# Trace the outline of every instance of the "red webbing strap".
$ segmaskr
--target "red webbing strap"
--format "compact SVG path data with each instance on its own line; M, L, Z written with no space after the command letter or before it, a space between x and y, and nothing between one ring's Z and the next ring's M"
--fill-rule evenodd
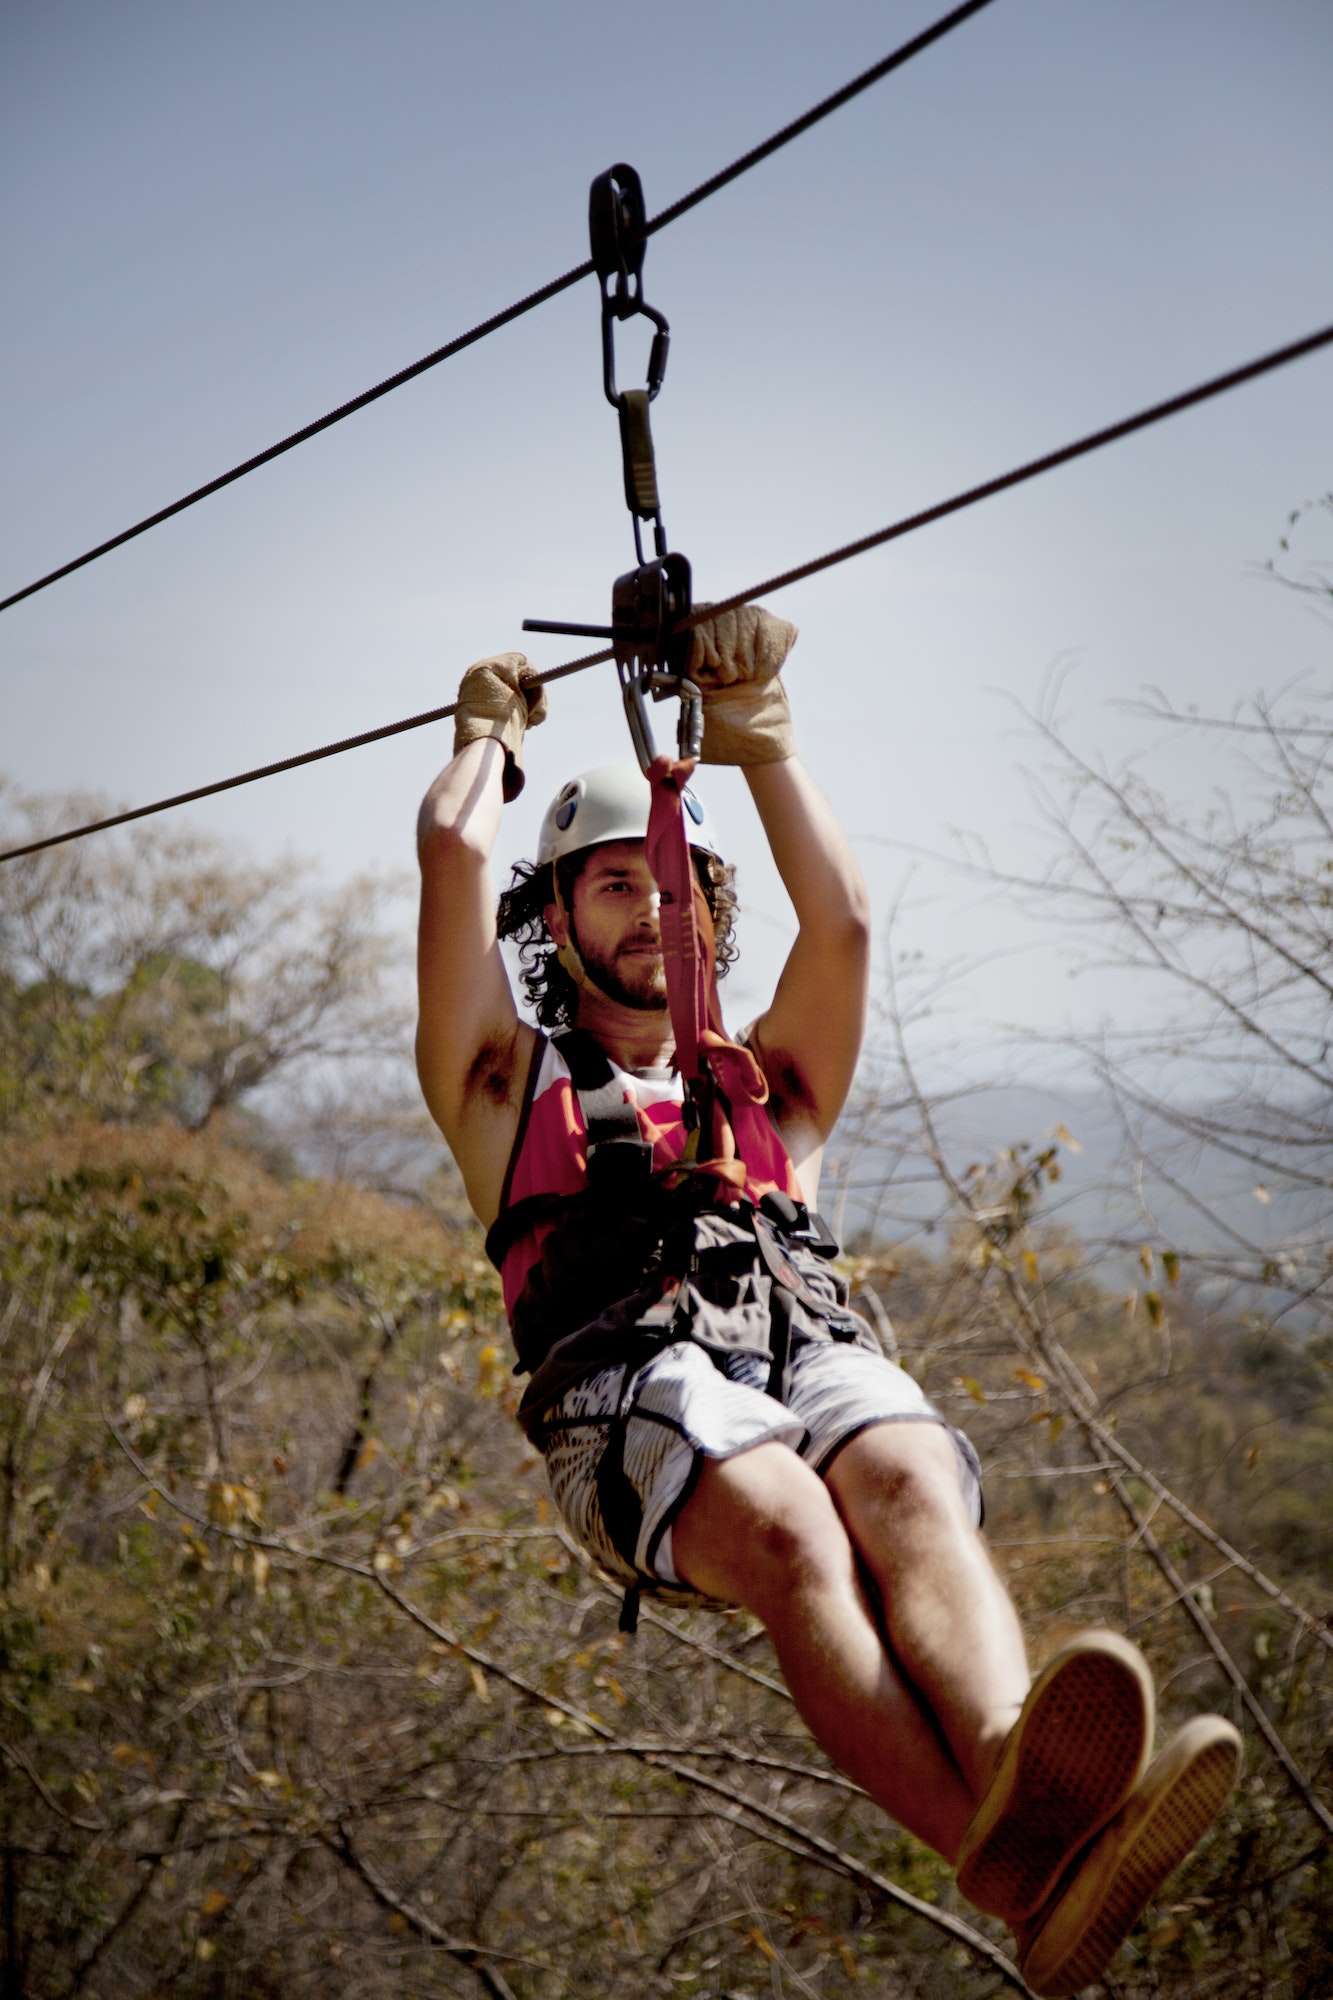
M745 1175L725 1106L744 1101L762 1106L768 1098L767 1081L751 1053L726 1039L717 994L712 917L694 868L686 833L681 795L693 770L693 763L660 756L648 773L652 794L645 853L660 894L659 921L668 1003L680 1072L699 1102L704 1122L700 1131L696 1170L711 1173L731 1189L733 1200L743 1188Z
M694 766L659 756L648 773L652 796L646 842L646 857L660 894L659 919L669 1009L676 1046L676 1062L687 1083L698 1078L704 1034L717 1003L709 991L713 984L712 927L695 872L684 828L682 793ZM699 922L699 904L703 904L705 924Z

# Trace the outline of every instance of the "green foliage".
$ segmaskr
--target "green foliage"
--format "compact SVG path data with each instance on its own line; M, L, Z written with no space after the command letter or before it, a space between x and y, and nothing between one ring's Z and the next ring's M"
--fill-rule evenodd
M320 1994L466 1993L494 1974L520 2000L561 1993L761 1993L779 1979L825 1994L981 1995L994 1975L875 1889L877 1876L960 1915L948 1868L831 1775L787 1702L747 1675L776 1673L763 1636L748 1617L650 1613L634 1642L616 1631L617 1599L563 1538L515 1426L495 1283L474 1242L413 1211L348 1191L275 1182L250 1157L168 1128L87 1129L10 1151L3 1174L3 1586L0 1590L0 1797L11 1886L1 1962L31 1995L89 1992L268 1993L313 1979ZM1147 1643L1175 1714L1223 1700L1150 1561L1128 1544L1109 1493L1052 1473L1087 1456L1075 1427L1055 1434L1049 1382L1016 1355L1006 1285L1032 1270L1103 1397L1186 1493L1298 1581L1302 1563L1325 1561L1327 1509L1291 1539L1291 1495L1331 1443L1320 1418L1269 1420L1306 1390L1263 1349L1224 1378L1225 1333L1175 1294L1173 1377L1152 1367L1161 1331L1097 1289L1070 1243L1011 1230L993 1216L940 1263L911 1260L887 1286L908 1360L946 1409L962 1403L990 1467L991 1536L1040 1649L1090 1617L1128 1625ZM1331 1887L1324 1861L1270 1765L1257 1755L1233 1811L1135 1938L1121 1991L1319 1993L1319 1984L1268 1984L1280 1940L1317 1983ZM1277 1608L1230 1572L1212 1580L1187 1537L1180 1555L1298 1756L1317 1766L1332 1718L1323 1660ZM817 1834L847 1855L852 1877L772 1840L778 1828L701 1786L705 1777ZM613 1746L662 1745L673 1769ZM1256 1483L1282 1433L1271 1492ZM335 1476L356 1438L344 1493Z
M0 1999L256 1996L373 2000L487 1991L494 2000L714 2000L798 1992L825 2000L983 2000L998 1977L976 1946L1008 1940L959 1902L948 1868L828 1768L782 1691L766 1636L748 1616L646 1609L633 1642L617 1631L618 1599L557 1522L519 1432L498 1288L475 1235L417 1206L271 1172L214 1113L287 1064L365 1038L379 961L363 898L308 912L275 873L226 871L214 850L164 840L94 858L74 851L0 881ZM1284 1324L1285 1309L1255 1317L1269 1277L1230 1293L1177 1244L1138 1244L1130 1296L1042 1217L1062 1167L1060 1134L958 1177L927 1147L947 1201L933 1256L869 1246L847 1275L878 1322L891 1310L905 1367L977 1441L987 1470L988 1533L1039 1658L1090 1620L1129 1630L1152 1656L1167 1722L1216 1706L1247 1724L1248 1771L1222 1821L1138 1927L1114 1973L1121 2000L1321 2000L1333 1987L1333 1862L1310 1808L1331 1798L1333 1537L1328 1334ZM900 1891L973 1926L968 1946L893 1900ZM1222 1672L1213 1638L1237 1666L1248 1710ZM1278 1731L1290 1769L1256 1732Z
M313 889L306 866L287 861L265 868L239 861L218 843L196 834L143 830L32 856L0 869L0 1130L32 1132L64 1118L92 1115L118 1121L171 1118L199 1126L272 1080L310 1065L402 1057L408 1017L387 981L395 950L377 926L389 885L366 879L332 892ZM38 832L89 801L17 797L7 801L5 842Z

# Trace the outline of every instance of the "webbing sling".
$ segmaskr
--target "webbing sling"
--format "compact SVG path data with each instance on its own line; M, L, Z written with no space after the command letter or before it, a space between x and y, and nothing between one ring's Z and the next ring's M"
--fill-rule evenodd
M678 1068L687 1086L686 1124L693 1122L681 1170L711 1176L719 1202L734 1203L742 1198L746 1177L728 1114L732 1102L767 1103L768 1084L753 1054L726 1038L717 995L713 923L689 850L682 795L694 767L692 761L659 756L648 773L652 794L645 853L660 894L659 923L668 1001Z

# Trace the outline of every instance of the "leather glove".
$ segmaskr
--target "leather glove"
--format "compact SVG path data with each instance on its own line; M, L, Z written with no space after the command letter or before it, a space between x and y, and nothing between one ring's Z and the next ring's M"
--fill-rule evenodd
M797 627L758 606L745 605L703 622L693 630L688 675L702 690L704 698L704 728L701 762L714 764L753 765L785 760L795 755L795 742L787 696L777 673L797 637Z
M537 670L523 654L510 652L482 659L467 670L460 685L455 719L454 756L474 740L494 738L504 747L503 795L506 803L516 798L523 788L522 743L526 728L542 723L547 713L546 689L536 681Z

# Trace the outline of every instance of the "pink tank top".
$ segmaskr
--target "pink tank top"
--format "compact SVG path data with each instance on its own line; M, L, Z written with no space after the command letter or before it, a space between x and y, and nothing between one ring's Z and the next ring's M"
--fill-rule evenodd
M501 1212L532 1195L578 1193L586 1184L586 1134L578 1097L567 1063L554 1043L543 1035L534 1051L529 1080L501 1200ZM666 1168L681 1158L687 1140L682 1116L683 1084L678 1072L630 1073L612 1062L614 1076L635 1108L641 1135L653 1145L653 1168ZM765 1107L746 1103L734 1107L731 1116L737 1151L746 1168L745 1193L755 1204L774 1189L801 1201L803 1192L782 1141ZM511 1313L554 1222L539 1223L516 1240L502 1260L501 1273L506 1310Z

